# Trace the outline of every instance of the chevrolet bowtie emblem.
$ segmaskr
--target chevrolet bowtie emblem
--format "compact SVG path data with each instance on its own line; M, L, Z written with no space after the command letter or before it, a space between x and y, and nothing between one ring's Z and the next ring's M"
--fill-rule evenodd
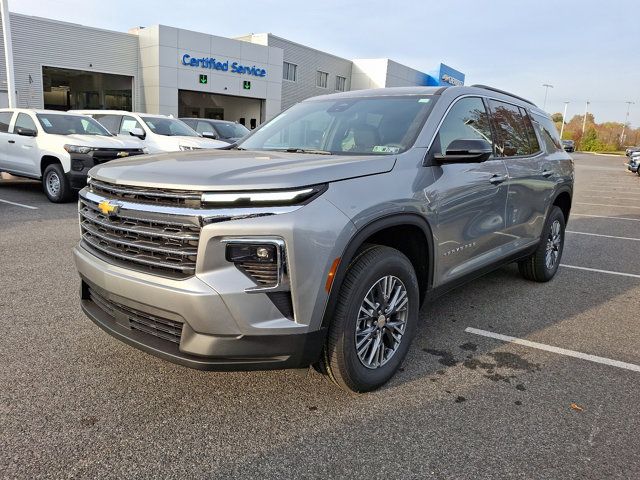
M129 152L123 151L121 151L117 153L117 157L119 157L120 158L129 156Z
M105 215L112 216L118 215L117 214L120 208L120 205L111 202L107 200L103 200L105 201L101 201L98 205L98 209Z

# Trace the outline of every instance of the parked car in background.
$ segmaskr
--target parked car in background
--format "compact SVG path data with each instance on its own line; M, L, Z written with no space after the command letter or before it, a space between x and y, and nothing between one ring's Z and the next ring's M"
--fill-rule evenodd
M209 138L218 139L230 143L236 143L251 132L250 130L240 123L228 121L212 119L192 118L180 118L184 122L205 138Z
M20 109L0 109L0 170L17 176L42 180L44 191L50 201L58 203L67 201L72 199L74 192L85 186L87 173L94 166L114 159L143 154L143 149L135 139L121 139L113 137L101 124L89 117L77 114L46 110Z
M573 140L562 140L562 145L565 151L568 152L574 152L575 150L575 144Z
M170 155L94 167L89 185L80 194L79 212L81 240L73 252L81 280L81 306L89 318L111 335L149 353L192 368L218 370L316 367L344 389L360 392L376 389L392 377L403 362L417 328L421 303L509 262L517 262L522 276L537 283L551 280L559 269L572 199L574 172L572 159L564 152L553 119L529 101L487 86L389 88L338 93L305 100L263 125L234 148Z
M640 152L640 147L638 146L633 146L631 147L627 147L625 151L626 156L631 156L632 153Z
M75 110L74 112L90 116L102 124L110 132L120 138L136 138L149 154L177 151L184 151L204 149L214 149L228 146L228 142L208 138L204 138L181 120L165 115L107 110Z
M629 159L627 165L627 169L631 172L640 174L639 165L640 167L640 151L638 151L630 154Z

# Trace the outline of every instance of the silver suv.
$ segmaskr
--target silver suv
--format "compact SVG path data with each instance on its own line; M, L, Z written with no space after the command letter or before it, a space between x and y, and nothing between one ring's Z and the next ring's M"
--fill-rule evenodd
M82 238L73 255L82 281L82 308L88 316L111 335L140 349L181 365L208 370L316 367L343 388L358 392L375 389L391 378L405 357L416 329L420 304L450 289L509 262L517 261L524 278L540 282L551 280L559 267L573 190L573 161L564 151L551 118L527 100L486 86L365 90L318 97L296 104L227 150L176 153L111 162L91 169L89 185L80 193L79 210Z

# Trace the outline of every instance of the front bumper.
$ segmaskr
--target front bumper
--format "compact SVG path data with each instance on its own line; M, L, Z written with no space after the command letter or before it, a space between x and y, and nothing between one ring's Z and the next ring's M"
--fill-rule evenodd
M87 176L90 169L97 165L110 160L143 154L142 150L128 150L124 149L119 151L116 149L98 149L86 154L74 153L70 153L70 163L71 167L67 174L71 188L78 190L84 188L87 182Z
M639 165L638 163L631 163L631 162L627 164L627 166L628 170L635 173L638 171Z

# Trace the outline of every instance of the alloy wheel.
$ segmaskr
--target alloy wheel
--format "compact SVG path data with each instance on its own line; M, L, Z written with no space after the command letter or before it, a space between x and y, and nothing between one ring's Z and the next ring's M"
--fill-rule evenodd
M407 289L400 279L392 275L387 275L377 281L367 292L359 309L355 332L355 348L360 361L367 369L376 369L386 364L396 353L402 341L406 328L409 303Z
M560 254L560 250L562 242L562 235L560 222L558 220L554 220L550 227L547 241L545 257L545 265L548 270L552 270L556 265Z
M59 176L56 172L50 172L46 180L46 186L47 190L52 197L56 197L59 195L61 184Z

